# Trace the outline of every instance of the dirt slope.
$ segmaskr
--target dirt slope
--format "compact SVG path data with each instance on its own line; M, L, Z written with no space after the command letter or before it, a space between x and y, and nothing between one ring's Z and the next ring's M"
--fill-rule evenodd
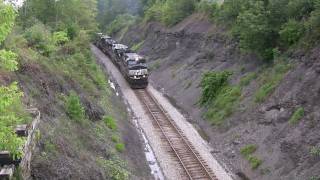
M230 38L226 30L211 23L202 15L196 14L189 17L179 24L171 28L166 28L157 23L140 24L129 28L120 41L131 46L142 43L139 52L149 58L152 71L151 78L153 85L164 91L176 106L180 108L201 131L215 150L211 153L223 162L237 174L239 179L280 180L304 180L320 177L320 156L315 153L310 153L311 149L317 149L320 145L320 126L319 121L320 117L319 108L320 83L318 80L320 73L319 67L320 63L320 47L315 47L310 50L287 52L287 58L291 68L283 77L280 83L272 94L262 103L256 103L253 96L261 86L260 77L253 80L243 89L239 106L233 114L225 121L224 125L219 127L213 126L203 118L204 108L200 108L197 104L200 94L199 85L202 73L207 71L230 70L234 73L231 80L231 84L238 84L241 78L251 72L255 72L258 76L266 71L261 66L262 62L253 55L244 55L240 53L236 42ZM251 168L249 163L240 155L240 149L248 144L255 144L258 150L253 154L263 161L260 167L255 170ZM297 123L293 124L288 122L293 113L299 107L303 107L305 116ZM272 73L265 73L265 76L272 76Z
M120 161L124 163L123 167L129 171L130 175L130 179L149 179L150 175L140 139L138 134L135 128L127 116L127 111L125 106L121 99L115 95L111 88L107 88L108 91L104 91L95 86L93 92L81 86L79 82L50 69L51 65L47 66L39 61L26 59L22 56L20 69L13 78L18 81L25 95L25 103L29 106L38 107L42 114L42 118L40 124L39 142L33 155L32 166L32 179L105 179L109 179L114 171L118 171L119 166L107 165L105 160L113 159L116 153L119 158L116 162ZM68 118L64 103L64 99L72 90L79 95L86 112L87 119L84 124L80 124ZM105 125L101 118L105 115L109 115L113 117L117 120L119 136L127 147L123 153L117 153L114 147L114 143L112 139L115 133Z

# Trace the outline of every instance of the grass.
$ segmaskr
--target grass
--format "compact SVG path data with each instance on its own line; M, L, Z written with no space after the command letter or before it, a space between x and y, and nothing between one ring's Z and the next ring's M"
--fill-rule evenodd
M208 110L205 115L208 120L214 125L222 125L222 124L226 118L230 116L234 111L238 104L240 96L241 96L241 88L238 86L233 86L235 87L230 86L226 86L218 93L213 101L209 106Z
M150 67L150 71L156 70L156 69L160 68L161 64L160 61L162 60L159 59L155 61Z
M133 51L137 51L141 49L141 48L144 43L144 41L140 41L142 42L136 44L131 48Z
M262 164L262 160L254 156L248 156L247 160L248 160L250 164L252 169L256 169Z
M281 81L286 73L291 67L289 64L282 62L280 62L264 70L264 72L262 72L258 80L259 80L261 86L257 91L255 94L255 102L260 103L264 102L268 96L272 93Z
M251 81L257 78L257 74L254 72L250 72L252 73L249 73L243 77L241 78L240 82L240 86L243 87L249 85Z
M240 151L241 155L246 159L247 159L252 169L256 169L262 164L262 160L257 157L252 155L257 149L257 146L254 144L251 144L247 145L241 148Z
M257 146L253 144L248 144L250 145L247 145L240 149L240 153L245 157L246 157L253 153L257 150Z
M122 143L117 143L115 146L116 150L121 153L124 152L125 148L125 145Z
M314 146L312 148L311 146L310 153L311 155L315 156L320 157L320 147Z
M113 155L111 159L105 159L101 157L99 158L97 158L97 163L104 169L106 176L107 174L107 179L118 180L128 180L129 178L130 173L129 172L126 168L126 166L125 162L121 160L121 159L114 155Z
M117 143L121 140L120 139L118 135L112 135L111 138L112 142Z
M303 107L300 107L296 109L296 110L292 115L289 121L290 124L295 124L300 121L303 117L305 112Z
M117 128L117 126L116 122L113 117L109 116L105 116L103 119L103 120L108 128L114 130L118 129Z

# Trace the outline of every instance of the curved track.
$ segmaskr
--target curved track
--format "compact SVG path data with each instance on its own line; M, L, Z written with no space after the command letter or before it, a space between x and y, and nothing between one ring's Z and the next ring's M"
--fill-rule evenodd
M194 179L209 180L218 180L217 178L206 163L184 135L181 130L164 110L161 105L157 103L153 96L149 94L147 90L143 89L135 90L136 94L143 104L147 113L151 116L155 123L159 128L164 138L168 143L171 149L172 154L176 157L184 172L183 177L184 175L187 179L196 180Z

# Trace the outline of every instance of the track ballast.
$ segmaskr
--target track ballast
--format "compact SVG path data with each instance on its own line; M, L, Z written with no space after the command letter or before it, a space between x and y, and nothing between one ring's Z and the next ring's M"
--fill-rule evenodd
M149 92L145 89L135 90L137 96L141 101L146 111L151 117L154 121L157 126L160 130L164 138L168 144L171 149L172 154L177 160L182 167L183 171L184 171L183 175L187 179L196 180L194 179L205 180L218 180L205 161L201 157L194 147L192 146L190 142L186 137L181 130L170 117L167 113L162 107Z

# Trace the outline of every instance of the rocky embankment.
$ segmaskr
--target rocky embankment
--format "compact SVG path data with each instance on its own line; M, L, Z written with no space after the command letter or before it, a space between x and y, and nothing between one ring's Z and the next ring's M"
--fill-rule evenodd
M191 16L172 28L167 28L157 23L140 24L130 27L128 31L121 35L119 41L132 46L139 44L139 53L148 57L152 71L151 78L152 84L166 93L175 105L181 109L195 126L202 132L204 138L208 140L213 149L212 154L227 165L234 173L239 175L238 179L281 180L302 180L320 177L320 149L319 113L320 83L318 79L320 75L319 67L320 61L320 47L315 47L308 50L292 50L285 53L286 62L289 70L284 72L280 82L272 93L259 103L255 101L255 95L264 82L260 79L267 79L274 74L268 72L268 67L255 56L241 54L236 42L229 37L228 31L212 23L204 16L197 14ZM199 106L198 102L201 92L200 85L201 75L207 71L220 71L227 70L232 71L231 84L238 85L242 78L251 73L257 74L242 90L239 104L230 117L224 120L223 126L212 126L203 116L206 109ZM239 151L248 145L254 145L254 156L261 160L261 164L257 169L253 169L248 161ZM289 122L297 109L303 109L304 114L301 120L294 124Z

